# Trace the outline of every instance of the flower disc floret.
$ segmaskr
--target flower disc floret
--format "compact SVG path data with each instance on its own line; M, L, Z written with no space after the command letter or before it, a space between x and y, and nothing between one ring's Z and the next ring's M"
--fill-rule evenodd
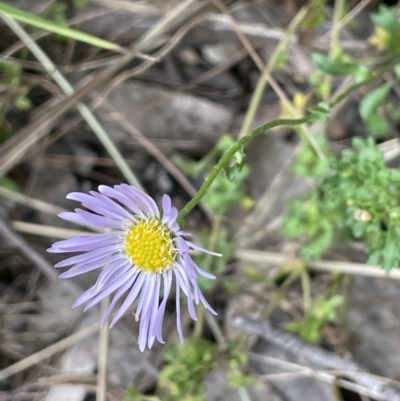
M128 229L125 240L125 249L127 254L138 268L149 272L159 273L167 269L171 268L177 254L177 250L175 246L172 232L157 219L141 220L136 224L134 224Z
M74 212L65 212L58 215L63 219L99 229L104 229L105 233L74 237L54 243L48 252L59 253L81 253L61 261L55 267L70 267L59 277L68 278L80 275L94 270L101 269L95 284L82 293L75 302L74 306L86 304L85 310L97 304L103 299L113 294L109 307L103 317L103 325L107 322L112 313L116 310L111 322L112 327L134 303L136 306L135 315L139 322L139 331L138 338L139 348L143 351L146 346L151 347L156 339L162 343L162 325L168 298L175 280L176 324L180 340L184 341L180 317L181 299L182 293L186 296L189 315L195 320L197 319L195 306L201 303L213 313L215 313L203 295L198 283L198 275L211 279L216 278L195 264L190 255L190 251L194 249L219 256L189 241L190 234L181 230L177 222L178 212L171 204L171 198L164 194L161 212L153 199L132 185L122 184L111 187L101 185L98 192L90 190L90 194L78 193L70 193L67 198L80 202L85 209L76 208Z

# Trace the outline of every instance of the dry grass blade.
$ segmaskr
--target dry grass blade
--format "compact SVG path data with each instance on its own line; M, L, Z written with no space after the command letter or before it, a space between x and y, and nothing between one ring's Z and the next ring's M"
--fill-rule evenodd
M120 59L99 73L91 77L84 79L84 83L73 94L51 106L47 105L42 106L37 112L41 111L39 118L16 133L0 147L0 160L2 160L0 167L0 176L4 175L12 168L18 164L32 147L39 142L70 108L74 107L81 99L91 91L103 83L117 71L123 67L136 56L132 53L120 57ZM132 46L132 50L145 53L151 52L168 34L180 28L185 21L189 21L200 13L205 11L210 6L207 1L188 0L181 3L171 11L147 32Z
M257 201L256 207L246 219L246 223L241 228L238 233L238 237L243 247L250 246L256 242L263 233L262 229L267 225L265 221L274 205L281 196L286 186L287 181L291 174L291 168L295 158L298 153L302 148L302 144L296 145L296 147L288 157L285 163L275 176L271 183Z
M336 354L304 341L298 337L290 333L274 328L268 320L258 321L245 317L237 316L233 321L233 325L243 331L249 333L256 334L267 341L296 355L304 358L311 363L321 366L325 369L341 370L351 372L367 372L362 366L352 361L346 359ZM377 399L396 401L400 401L400 390L387 386L386 383L375 376L353 375L354 380L358 385L366 388L370 395L379 397Z
M79 102L77 105L78 110L91 128L112 158L128 182L140 188L141 188L141 184L131 170L121 154L111 139L98 120L91 111L85 104ZM41 48L37 45L20 25L18 22L7 16L2 16L3 19L14 32L25 44L52 77L66 95L70 95L74 93L74 88L67 80Z
M20 236L13 231L7 224L4 220L0 218L0 235L23 254L23 255L45 274L50 280L54 282L58 279L58 274L51 264L33 248ZM63 282L63 286L69 291L73 294L77 294L79 291L77 287L70 282Z
M64 115L69 109L73 107L89 92L102 82L108 77L108 71L104 71L75 91L72 95L52 103L51 105L45 104L37 109L39 117L34 121L13 134L14 135L0 146L0 159L2 162L0 165L0 176L5 174L19 163L31 149L45 137L51 129Z
M0 187L0 196L10 200L24 205L32 208L36 210L51 214L57 214L65 210L53 205L47 202L24 195L10 190L4 187Z
M80 331L69 336L60 341L17 362L0 371L0 381L4 380L9 377L27 369L60 352L64 350L78 342L98 332L99 328L99 323L95 323L85 328Z
M337 272L352 275L360 275L370 277L376 277L400 280L400 270L393 269L388 275L380 266L369 266L365 264L358 263L335 261L321 260L319 261L308 262L307 265L310 269L317 271L330 272ZM254 263L283 264L291 258L283 254L279 253L246 249L237 249L236 254L237 258L248 263Z
M78 230L69 229L44 225L40 224L30 223L22 221L12 221L12 226L14 230L28 234L35 235L46 237L63 239L67 239L75 236L84 235L90 235L94 234L93 232Z
M99 337L98 365L97 386L96 397L96 401L106 401L107 397L107 369L108 363L109 341L109 327L107 324L101 327ZM106 312L108 308L109 304L109 297L107 297L102 300L101 305L101 315L103 316Z

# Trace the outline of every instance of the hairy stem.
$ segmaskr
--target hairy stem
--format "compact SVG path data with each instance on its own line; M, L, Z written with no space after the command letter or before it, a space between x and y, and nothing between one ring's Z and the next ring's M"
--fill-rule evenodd
M245 144L257 136L272 128L280 126L291 126L305 123L311 120L310 116L298 119L280 119L274 120L262 125L241 138L230 148L218 162L207 177L198 191L194 196L179 213L178 222L181 224L188 213L195 207L205 194L222 169L227 165L236 152L242 148Z

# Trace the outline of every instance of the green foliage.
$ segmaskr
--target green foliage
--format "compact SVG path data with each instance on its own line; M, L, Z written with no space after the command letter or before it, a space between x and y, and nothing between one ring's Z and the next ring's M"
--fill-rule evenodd
M228 362L228 368L227 377L229 386L233 388L237 388L249 385L255 384L256 382L253 376L244 373L244 369L248 364L248 358L246 354L238 350L232 350L234 351L230 354L230 358Z
M203 200L207 207L211 209L216 215L221 216L225 214L232 205L237 204L242 204L245 208L248 204L249 199L241 189L243 182L250 172L250 168L246 165L242 167L241 172L236 171L236 176L234 181L229 181L222 175L220 175L216 178L211 187L203 198Z
M62 1L58 1L52 4L50 15L51 19L61 26L67 26L66 22L67 20L67 4ZM58 41L62 43L66 43L69 41L68 37L67 37L63 35L57 34L56 37Z
M275 64L275 70L284 69L287 65L290 55L290 49L288 48L284 48L286 49L282 49L277 55L277 56Z
M325 323L334 321L336 317L336 308L343 303L344 298L340 295L335 295L327 299L323 296L316 299L309 310L304 320L299 322L292 322L286 326L287 330L298 334L300 337L309 342L317 342L321 336L321 329Z
M383 30L385 34L381 40L384 43L381 43L381 47L385 47L392 53L397 55L400 51L400 23L396 13L396 7L389 7L384 5L380 5L378 12L371 15L371 18L374 24L382 30Z
M141 393L132 385L127 388L125 396L123 401L161 401L158 397L154 396L148 396Z
M309 9L310 11L308 16L305 20L303 24L304 28L314 28L326 21L325 12L326 0L310 0L309 5Z
M325 75L321 70L315 70L308 78L309 83L313 86L315 91L319 98L324 99L326 99L330 92L330 84Z
M229 163L225 167L224 165L224 170L229 181L233 181L234 178L241 179L237 177L242 170L244 165L245 154L242 148L236 152ZM226 134L221 137L216 146L216 149L222 154L229 150L233 145L235 141L230 135Z
M85 8L90 4L91 0L73 0L73 4L76 9L81 10Z
M10 109L14 107L21 111L28 110L31 106L31 102L28 96L28 90L21 85L21 78L22 70L19 63L7 60L0 60L0 84L5 86L8 93L8 102L4 102L1 106L0 115L0 144L10 137L12 135L12 131L7 119L7 114Z
M203 401L206 397L205 376L216 368L226 368L227 379L230 386L236 388L255 383L255 381L253 377L245 373L248 362L247 356L239 348L239 342L233 340L224 350L218 350L217 345L200 339L193 338L188 340L182 345L168 347L164 353L166 363L161 372L157 393L162 400Z
M345 75L351 73L356 72L358 68L358 64L350 59L350 57L343 54L336 58L337 59L332 59L320 53L312 53L312 59L315 64L320 70L326 74L336 76Z
M300 254L307 260L319 258L326 250L336 235L343 240L357 239L366 243L369 256L369 263L376 264L381 264L384 269L389 272L391 268L400 266L400 249L398 245L400 238L400 171L386 167L382 152L378 150L372 138L364 140L356 137L353 141L353 148L344 150L340 158L332 155L328 158L330 167L323 176L319 178L316 187L308 193L291 201L284 218L283 231L289 237L303 237L304 244Z
M216 345L199 339L188 339L183 345L168 347L164 354L167 363L162 369L159 382L159 389L163 396L162 400L201 401L205 399L206 388L204 382L204 375L217 366L217 362L214 356L216 351Z
M15 192L19 192L20 190L20 189L16 183L10 178L6 176L1 176L0 179L0 187L3 187L7 189L11 190Z
M324 102L319 102L318 104L314 106L309 109L310 114L314 117L314 121L319 121L324 122L328 120L329 114L331 110L331 106Z
M359 111L362 118L365 122L368 128L370 133L375 136L381 135L387 132L388 128L387 124L383 118L379 114L379 109L383 106L392 87L394 83L388 82L370 91L361 101L359 107Z
M314 149L308 142L299 153L293 166L293 170L296 175L300 177L305 177L309 176L314 177L320 177L325 176L327 172L329 167L329 163L327 158L320 158L316 153ZM326 138L322 134L314 137L315 141L318 145L323 153L328 156L331 155Z
M5 60L0 60L0 84L7 85L9 92L16 93L13 97L14 105L17 109L22 110L26 110L31 107L31 103L28 97L28 90L21 87L21 78L22 70L20 64L11 61ZM4 116L8 110L11 104L5 104L2 111ZM0 143L1 141L1 136L5 134L0 134Z
M236 153L225 169L226 178L223 174L218 175L203 198L205 204L216 216L223 216L227 212L229 208L235 204L240 204L246 208L252 205L252 200L243 193L242 188L245 179L250 172L249 166L244 163L244 153L242 149ZM209 154L199 161L179 159L178 162L179 166L191 176L197 178L207 174L213 169L215 158L220 158L235 142L231 136L224 134Z

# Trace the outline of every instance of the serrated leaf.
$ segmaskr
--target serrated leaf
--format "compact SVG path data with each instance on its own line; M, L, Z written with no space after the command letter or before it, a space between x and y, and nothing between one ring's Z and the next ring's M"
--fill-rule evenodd
M345 61L339 60L333 60L326 56L320 53L312 53L312 59L315 64L320 70L329 75L337 76L344 75L351 73L356 71L358 67L356 63L352 62Z

